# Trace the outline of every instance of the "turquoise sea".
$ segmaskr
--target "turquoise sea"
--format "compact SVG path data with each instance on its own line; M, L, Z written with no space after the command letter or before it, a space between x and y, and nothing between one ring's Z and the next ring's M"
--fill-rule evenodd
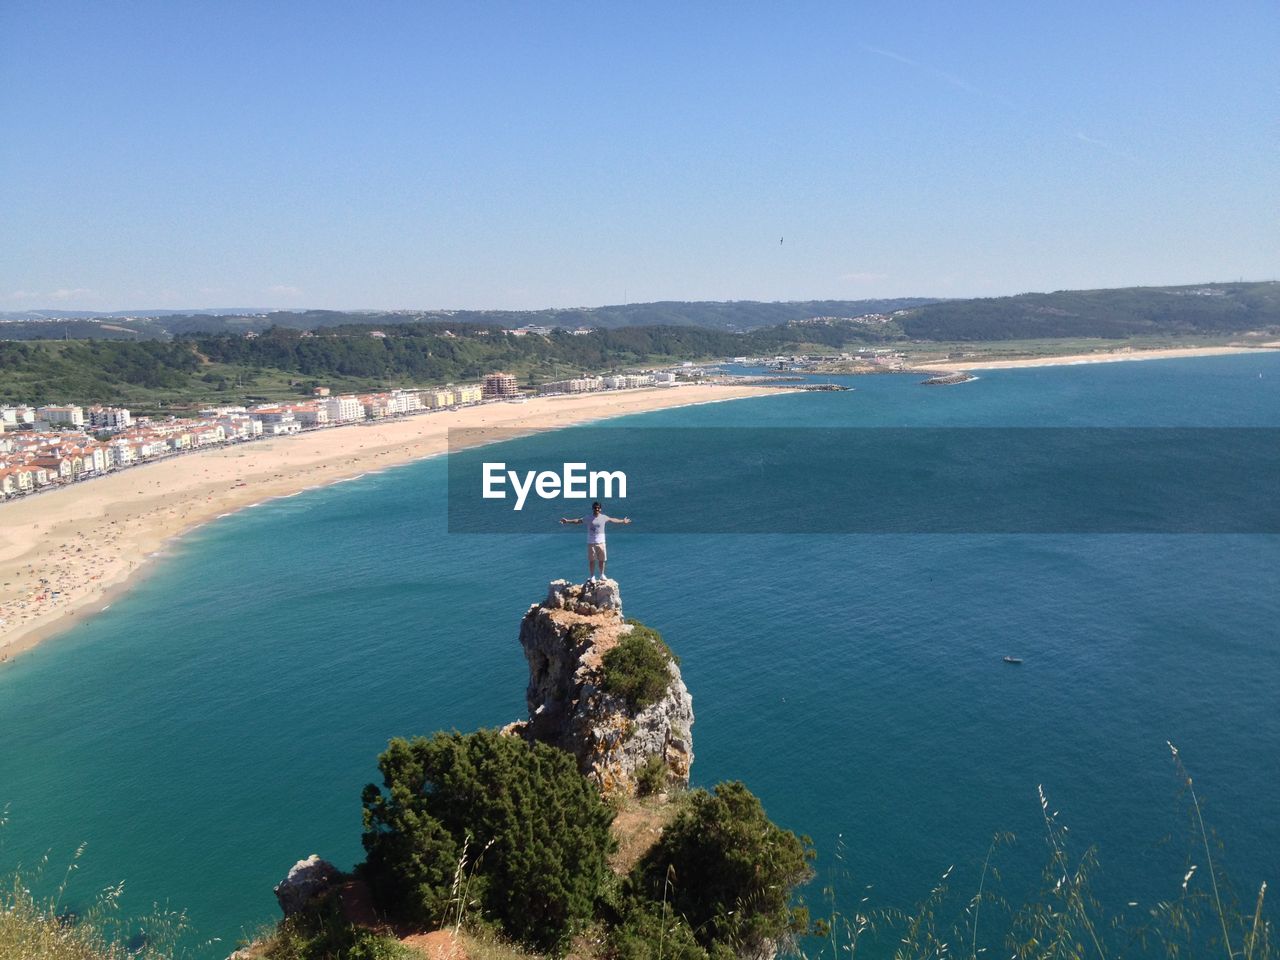
M1096 843L1102 868L1096 892L1113 908L1142 910L1179 892L1193 838L1166 740L1178 745L1223 848L1214 855L1249 904L1261 880L1280 881L1280 537L1261 535L646 535L642 518L611 537L610 573L620 581L627 613L656 626L679 653L694 702L695 783L744 779L777 822L812 837L820 855L809 897L822 913L829 885L841 910L912 906L952 864L951 886L968 899L995 831L1012 831L1018 839L997 854L1008 899L1035 893L1046 854L1036 786L1042 785L1078 848ZM271 888L295 860L315 852L346 867L360 858L360 787L376 777L375 757L391 736L498 725L523 716L526 669L516 638L520 616L553 577L582 577L581 533L549 526L546 536L449 535L444 528L445 464L435 459L275 501L214 522L176 542L138 587L100 616L0 668L0 801L10 821L0 829L0 875L49 855L54 885L81 842L87 844L66 899L73 910L109 883L125 880L124 911L144 915L156 903L188 911L195 956L217 958L277 913ZM784 395L647 414L629 423L660 426L1280 426L1280 357L1276 354L986 372L969 385L925 389L908 376L846 378L853 392ZM733 477L689 474L684 482L734 495ZM572 450L581 430L559 434L555 441ZM1033 501L1053 497L1053 489L1025 489ZM1021 668L1000 663L1006 652L1025 658Z

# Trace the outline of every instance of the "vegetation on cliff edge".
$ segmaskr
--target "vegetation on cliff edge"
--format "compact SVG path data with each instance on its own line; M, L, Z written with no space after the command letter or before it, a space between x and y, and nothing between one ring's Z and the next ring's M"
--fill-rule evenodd
M313 910L297 913L281 921L267 938L259 944L256 954L259 960L421 960L420 954L405 947L391 934L354 925L344 918L336 898L331 896Z
M56 892L46 899L38 898L33 890L43 885L43 872L47 857L33 873L17 872L0 883L0 959L5 960L172 960L187 928L186 917L181 913L158 910L140 922L124 917L119 913L119 901L125 884L120 883L99 892L82 912L73 911L64 904L68 883L75 872L84 849L83 844L77 852ZM6 822L0 816L0 828Z
M403 918L433 929L452 916L473 915L499 924L508 935L535 948L554 949L593 914L595 900L608 873L607 858L614 843L609 829L613 814L567 752L489 730L468 734L438 733L429 738L394 739L379 759L384 789L369 784L363 794L367 875L381 904Z
M784 946L808 929L808 910L792 904L793 891L813 875L811 864L815 856L811 841L781 828L769 820L759 800L739 781L718 784L712 792L697 789L689 795L686 806L661 836L654 848L634 867L628 879L628 890L647 903L637 929L653 926L655 905L661 904L660 921L667 916L679 917L691 936L712 958L760 955L772 945ZM623 929L620 940L630 939ZM672 942L684 939L682 932Z
M602 689L623 699L633 713L652 705L662 699L672 683L670 664L678 661L657 631L635 620L628 620L633 629L602 657L603 672Z

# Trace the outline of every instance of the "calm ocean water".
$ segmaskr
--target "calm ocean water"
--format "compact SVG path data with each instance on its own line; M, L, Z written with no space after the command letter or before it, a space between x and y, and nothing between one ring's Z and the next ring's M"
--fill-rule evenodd
M1096 843L1103 868L1098 890L1116 908L1177 893L1191 842L1166 739L1179 745L1224 848L1220 861L1247 901L1262 879L1280 880L1280 538L1273 536L996 536L646 536L638 525L612 535L610 573L620 580L627 612L658 627L680 655L696 708L694 781L743 778L779 823L811 836L821 854L811 900L829 883L842 906L910 907L952 863L952 886L969 896L993 832L1014 831L1018 840L999 854L1008 898L1034 892L1045 856L1036 786L1042 783L1077 844ZM522 716L526 668L515 637L521 614L555 576L581 577L581 533L549 527L546 537L468 536L444 532L444 463L432 460L267 504L210 524L175 544L149 577L106 613L0 669L0 800L10 819L0 831L0 874L50 853L54 882L80 842L88 845L67 899L73 907L123 878L126 913L146 914L154 903L187 910L203 957L224 957L238 938L277 915L271 888L294 861L314 851L346 867L360 858L360 787L376 777L375 757L390 736L499 725ZM1280 426L1280 356L1251 356L993 372L966 386L922 389L914 377L849 377L854 392L781 396L650 414L630 422L674 426ZM733 491L732 477L690 475L685 482ZM554 441L570 452L598 427L558 434ZM1024 657L1021 668L1000 663L1006 652Z

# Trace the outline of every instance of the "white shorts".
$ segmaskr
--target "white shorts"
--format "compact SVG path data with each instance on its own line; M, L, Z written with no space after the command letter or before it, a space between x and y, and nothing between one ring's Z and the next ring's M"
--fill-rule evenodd
M588 543L588 556L589 562L593 560L600 563L605 563L607 559L606 547L605 543Z

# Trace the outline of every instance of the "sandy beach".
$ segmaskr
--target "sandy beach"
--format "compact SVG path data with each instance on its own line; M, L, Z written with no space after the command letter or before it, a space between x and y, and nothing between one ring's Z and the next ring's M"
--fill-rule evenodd
M1226 346L1135 350L1131 349L1108 352L1002 360L952 360L923 363L916 365L922 369L970 371L1054 366L1099 363L1214 356L1254 352L1260 349L1280 349L1280 342L1271 342L1254 346Z
M778 389L727 385L684 385L675 387L532 399L526 402L490 404L381 422L349 425L292 436L213 448L129 469L0 505L0 660L8 659L104 608L147 564L148 558L168 540L210 520L265 500L445 452L450 427L537 431L676 406L776 394Z

